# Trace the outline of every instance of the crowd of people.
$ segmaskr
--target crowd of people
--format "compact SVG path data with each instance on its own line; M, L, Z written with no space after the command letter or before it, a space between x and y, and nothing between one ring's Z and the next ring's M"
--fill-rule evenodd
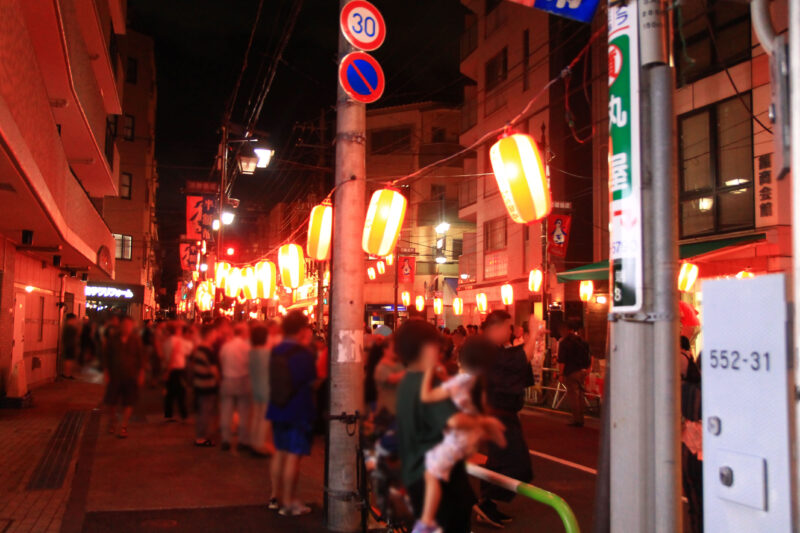
M130 317L109 317L103 324L84 323L83 328L70 316L64 334L70 343L70 354L82 364L95 359L104 371L110 434L128 438L129 420L143 387L161 388L165 422L186 421L194 412L194 445L272 458L270 508L290 517L310 513L309 507L295 496L302 457L310 455L313 432L325 430L328 364L326 332L316 330L301 311L291 311L279 321L233 322L223 316L205 324L178 321L146 322L138 329ZM526 389L534 384L534 367L543 365L546 332L543 323L532 316L526 328L512 325L510 314L498 309L488 314L481 326L461 326L451 331L414 318L406 321L395 331L383 326L364 332L365 368L364 402L370 417L396 429L402 481L417 520L414 531L469 531L473 513L479 522L500 527L514 519L498 506L515 495L485 482L474 496L466 475L465 460L479 450L487 455L486 467L524 482L532 481L533 472L518 413L524 406ZM581 404L582 379L591 361L585 344L571 326L565 327L557 359L572 402ZM582 425L582 413L577 412L573 425Z

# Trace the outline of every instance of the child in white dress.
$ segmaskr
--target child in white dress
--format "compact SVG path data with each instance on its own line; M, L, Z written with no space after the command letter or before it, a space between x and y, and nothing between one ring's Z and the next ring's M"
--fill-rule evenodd
M421 401L427 403L451 400L460 411L450 418L442 441L425 454L425 494L424 507L420 518L411 533L431 533L438 530L435 519L441 497L441 482L448 482L453 466L476 453L480 443L486 440L492 440L500 446L505 446L504 427L497 419L482 414L485 392L485 376L496 348L483 337L473 337L466 340L459 353L461 373L434 388L434 372L432 368L425 372L421 390Z

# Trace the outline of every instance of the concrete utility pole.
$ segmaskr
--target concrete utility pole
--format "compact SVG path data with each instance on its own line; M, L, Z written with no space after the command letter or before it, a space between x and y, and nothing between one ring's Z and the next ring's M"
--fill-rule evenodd
M666 533L681 531L680 432L678 345L677 242L677 193L674 166L674 118L672 112L673 74L669 66L668 19L664 2L631 1L629 16L638 13L638 38L630 43L631 51L638 50L640 61L632 67L638 70L641 82L639 123L641 134L641 213L643 251L642 310L634 315L617 314L612 330L610 372L611 456L610 460L611 530ZM612 233L612 244L620 238Z
M363 412L364 263L360 240L364 225L366 184L365 167L365 105L354 101L348 97L342 88L338 86L337 99L335 182L336 190L334 197L332 270L330 287L331 307L330 413L326 487L327 527L333 531L355 532L360 530L360 510L355 496L358 492L356 454L359 436L357 415ZM339 59L354 50L339 32ZM340 0L340 10L346 4L347 0Z
M797 144L800 140L800 0L789 0L789 53L790 119L790 135L793 142L791 146L792 196L792 239L794 260L792 274L794 311L793 316L793 351L795 391L800 383L800 259L800 200L800 189L795 178L800 174L800 149ZM794 418L794 452L796 458L800 458L800 407L797 403L798 394L795 392ZM794 498L793 502L795 518L800 517L800 473L796 471L793 480Z

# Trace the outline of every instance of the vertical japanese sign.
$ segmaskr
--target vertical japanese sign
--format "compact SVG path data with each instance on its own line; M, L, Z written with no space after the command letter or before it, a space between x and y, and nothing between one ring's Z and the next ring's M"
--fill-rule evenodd
M414 283L416 267L416 257L409 257L403 256L399 258L399 262L398 283Z
M215 198L212 196L191 195L186 197L186 239L210 240L212 225L216 208Z
M567 248L571 231L571 215L552 214L548 216L547 223L548 234L547 237L548 253L557 257L566 257Z
M624 5L610 6L608 11L609 97L609 178L611 233L609 252L612 295L612 313L630 313L639 311L642 307L643 261L640 150L638 16L637 0L631 0Z

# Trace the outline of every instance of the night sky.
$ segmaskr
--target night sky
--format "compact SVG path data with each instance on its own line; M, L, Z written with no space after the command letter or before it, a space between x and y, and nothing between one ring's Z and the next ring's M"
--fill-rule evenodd
M219 125L239 73L259 0L129 0L129 28L151 36L155 39L158 92L156 151L160 181L158 204L159 235L163 255L163 284L170 299L179 273L177 242L185 229L182 189L186 179L209 179L219 140ZM267 138L281 160L307 161L312 149L298 145L314 143L293 125L318 122L323 109L330 128L334 127L338 36L338 0L305 0L257 124L258 138ZM374 53L386 75L386 92L374 108L426 100L460 103L464 78L460 75L458 48L465 10L458 0L423 1L373 0L387 22L387 37L383 47ZM266 0L232 121L242 123L245 105L257 79L259 66L273 57L279 39L290 18L293 0ZM286 186L308 177L300 171L288 176L285 164L252 176L240 177L232 196L242 199L241 209L268 209L273 202L303 193Z

